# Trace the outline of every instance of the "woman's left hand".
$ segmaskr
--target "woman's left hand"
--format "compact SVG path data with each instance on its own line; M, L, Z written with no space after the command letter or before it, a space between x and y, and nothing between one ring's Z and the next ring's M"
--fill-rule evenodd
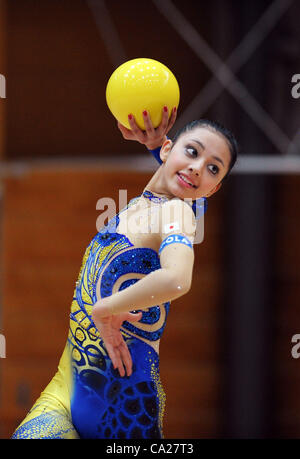
M106 349L115 369L118 368L121 377L125 376L125 368L128 377L132 374L132 359L128 348L121 333L120 327L124 321L135 322L139 321L142 316L142 312L136 313L136 314L128 312L114 315L109 314L109 308L105 304L105 299L100 300L95 304L93 314L93 319L96 326L100 333L102 339L103 339Z

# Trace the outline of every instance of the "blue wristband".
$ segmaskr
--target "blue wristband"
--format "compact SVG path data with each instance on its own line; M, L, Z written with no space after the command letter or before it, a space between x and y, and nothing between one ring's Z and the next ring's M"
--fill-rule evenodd
M169 236L165 239L164 240L160 246L159 251L159 255L160 255L162 250L167 246L173 243L182 243L190 247L191 248L193 248L191 241L185 236L184 236L180 234L174 234Z
M154 157L159 163L160 164L164 163L163 162L160 157L160 153L161 147L159 147L153 150L148 150Z

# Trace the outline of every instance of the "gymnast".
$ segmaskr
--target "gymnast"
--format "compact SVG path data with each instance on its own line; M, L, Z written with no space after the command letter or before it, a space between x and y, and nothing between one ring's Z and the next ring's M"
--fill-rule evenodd
M149 114L144 111L145 131L139 129L133 116L129 114L130 130L117 123L124 139L137 141L146 146L158 161L160 165L140 195L134 198L99 231L91 241L85 251L75 288L71 306L69 331L66 344L56 373L12 436L13 439L98 438L120 439L163 438L163 420L165 405L165 393L160 379L159 366L159 343L164 330L171 301L187 293L191 289L194 258L193 244L197 225L194 205L198 198L207 198L219 190L235 163L238 149L236 140L231 132L218 123L207 120L199 120L191 122L178 132L172 140L166 137L176 118L176 108L169 117L168 109L164 107L161 125L154 130Z

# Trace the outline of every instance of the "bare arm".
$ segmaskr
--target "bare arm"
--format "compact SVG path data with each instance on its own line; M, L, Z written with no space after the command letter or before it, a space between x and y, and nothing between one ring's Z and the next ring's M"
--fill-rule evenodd
M145 309L177 298L186 293L187 289L184 284L176 280L176 279L172 272L167 269L163 268L152 272L147 275L134 284L123 290L115 293L109 297L107 297L96 302L93 308L93 318L101 317L108 314L117 314L134 310Z
M162 211L160 215L160 231L162 242L160 249L160 260L161 268L150 273L131 286L108 297L99 300L94 304L92 315L94 320L97 324L97 319L112 314L117 314L139 309L144 309L176 299L189 291L191 283L194 259L194 254L192 244L196 226L194 215L192 210L189 205L180 200L166 202L162 207ZM168 229L171 223L175 223L173 232ZM180 216L177 211L182 213Z

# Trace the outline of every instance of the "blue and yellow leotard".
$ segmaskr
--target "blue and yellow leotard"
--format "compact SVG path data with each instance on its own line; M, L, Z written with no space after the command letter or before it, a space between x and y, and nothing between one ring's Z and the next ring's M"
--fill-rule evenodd
M122 334L130 351L133 363L133 370L131 376L120 377L118 370L114 370L105 348L103 341L91 318L92 305L96 302L96 284L100 285L101 298L112 294L113 287L123 274L133 273L131 277L120 284L119 291L138 281L134 273L146 274L160 268L159 254L154 250L147 248L136 248L125 235L110 230L118 225L118 214L92 239L85 252L75 289L71 309L68 339L55 376L43 392L14 434L13 438L162 438L162 423L165 401L165 394L159 377L159 358L154 348L140 338L153 342L160 339L166 323L170 302L144 310L140 322L144 325L142 329L130 322L123 322ZM135 197L126 208L135 202Z
M111 295L117 282L119 291L138 281L137 273L146 275L161 267L159 255L154 249L135 247L125 235L118 233L113 229L118 227L119 213L92 239L85 252L75 289L71 307L69 333L63 354L60 360L57 373L42 393L26 417L14 433L12 438L142 438L163 438L162 426L165 402L165 395L159 375L159 358L154 346L147 344L157 342L161 337L166 324L170 303L164 303L142 311L141 326L123 321L122 334L131 354L133 364L132 375L123 377L114 369L102 339L91 317L92 307L97 302L96 287L100 288L100 298ZM135 197L121 212L137 201ZM126 279L122 282L123 274L127 274Z

